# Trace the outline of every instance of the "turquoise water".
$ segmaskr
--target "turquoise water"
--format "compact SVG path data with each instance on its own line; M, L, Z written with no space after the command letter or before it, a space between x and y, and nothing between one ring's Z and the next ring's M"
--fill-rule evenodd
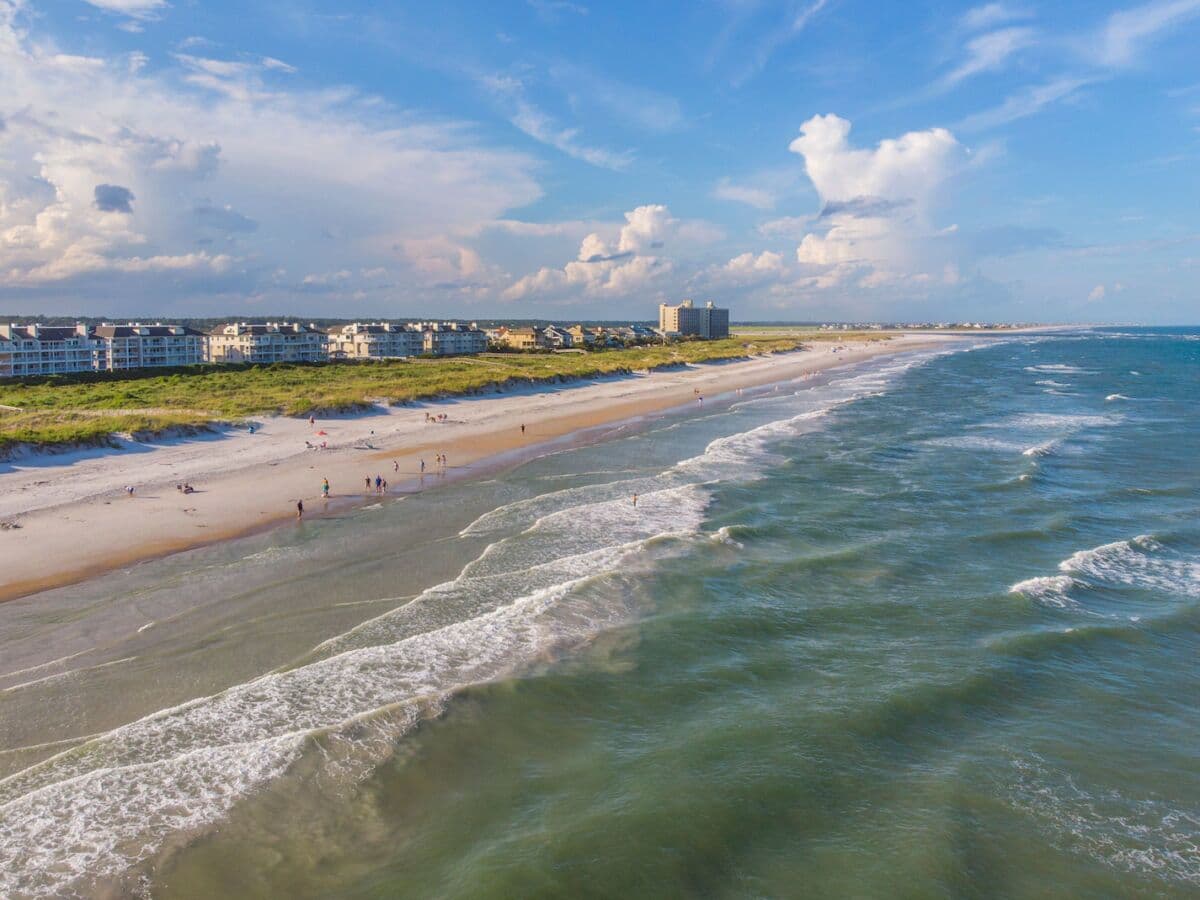
M1200 671L1200 332L1153 330L1012 338L896 358L645 423L591 447L555 453L491 481L435 491L347 516L139 567L115 579L0 608L0 649L38 671L8 678L0 698L0 894L186 897L837 896L1195 896L1200 893ZM79 657L41 669L34 647L52 634ZM220 589L200 604L197 577Z

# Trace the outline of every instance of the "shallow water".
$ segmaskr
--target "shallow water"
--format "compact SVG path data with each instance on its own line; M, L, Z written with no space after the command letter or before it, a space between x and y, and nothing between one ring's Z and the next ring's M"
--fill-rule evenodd
M487 482L452 487L137 567L124 574L0 608L0 895L200 897L990 895L1194 896L1200 889L1199 673L1200 621L1200 334L1112 331L985 341L964 352L912 354L653 421L601 445L556 453Z

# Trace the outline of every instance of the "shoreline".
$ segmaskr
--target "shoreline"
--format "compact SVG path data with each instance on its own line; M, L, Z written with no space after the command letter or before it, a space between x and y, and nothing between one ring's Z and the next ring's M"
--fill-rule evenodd
M442 400L345 417L320 419L314 429L304 420L269 416L252 435L239 431L212 435L10 461L0 471L0 518L21 527L0 533L1 603L83 581L144 561L269 530L295 520L296 500L304 500L306 520L505 469L559 448L600 441L609 430L654 415L687 408L699 395L716 399L735 391L788 381L875 358L960 342L964 336L901 335L886 341L862 341L735 361ZM379 474L391 482L386 495L363 489L364 478ZM426 424L423 417L430 410L447 415L445 423ZM440 473L431 461L439 451L448 455L447 469ZM304 441L329 441L329 450L306 450ZM180 481L194 484L198 492L184 495L174 488ZM321 478L330 478L331 498L320 499ZM133 497L124 496L125 484L136 485ZM426 459L426 474L419 472L419 459Z

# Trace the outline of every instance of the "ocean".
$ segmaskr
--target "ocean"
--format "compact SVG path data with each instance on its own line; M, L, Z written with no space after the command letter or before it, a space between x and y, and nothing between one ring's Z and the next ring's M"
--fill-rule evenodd
M0 607L0 896L291 897L1197 897L1200 885L1200 329L1104 329L971 339L726 398L616 429L594 445L561 449L487 480L459 483L183 554Z

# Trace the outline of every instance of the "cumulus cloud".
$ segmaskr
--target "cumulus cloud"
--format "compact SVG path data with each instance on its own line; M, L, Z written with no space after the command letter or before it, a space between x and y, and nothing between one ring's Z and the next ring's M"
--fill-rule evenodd
M1090 291L1087 299L1092 302L1103 300L1107 292L1105 286L1102 284L1097 284Z
M834 115L818 115L803 123L800 134L789 147L804 159L805 170L823 204L812 223L815 227L803 235L795 255L799 263L837 273L833 283L840 283L858 270L864 287L877 286L907 276L927 275L931 266L944 273L945 261L932 258L927 238L933 230L929 219L942 187L964 164L966 152L950 132L940 128L907 133L898 138L881 140L875 148L854 148L849 141L851 123Z
M788 149L804 158L805 170L823 202L852 200L863 196L899 200L926 197L949 176L963 151L949 130L942 128L906 133L899 138L882 140L875 149L855 149L848 144L851 122L832 114L815 116L801 125L800 135L791 142Z
M19 109L6 108L0 150L0 301L33 283L42 286L38 296L80 308L91 292L108 305L114 295L144 298L143 284L174 293L155 297L159 305L189 302L200 312L210 289L223 310L232 295L284 298L304 272L409 268L415 291L425 282L403 244L415 238L464 232L540 197L531 156L483 146L467 123L424 120L345 87L283 88L268 80L284 72L277 64L181 55L175 65L149 71L120 54L107 59L66 54L29 30L42 22L9 0L0 0L0 80L6 96L22 98ZM219 240L236 242L219 254L195 250ZM361 287L353 278L337 296L356 298Z
M625 213L625 222L617 231L614 239L597 232L590 233L581 240L577 258L559 269L544 267L517 280L504 291L503 298L513 300L535 297L561 298L576 296L621 296L646 287L675 269L674 263L661 253L670 239L678 238L684 230L665 205L643 205Z
M776 278L784 274L788 269L787 262L782 254L772 251L764 251L756 255L752 252L745 252L731 259L721 267L720 274L742 284Z

